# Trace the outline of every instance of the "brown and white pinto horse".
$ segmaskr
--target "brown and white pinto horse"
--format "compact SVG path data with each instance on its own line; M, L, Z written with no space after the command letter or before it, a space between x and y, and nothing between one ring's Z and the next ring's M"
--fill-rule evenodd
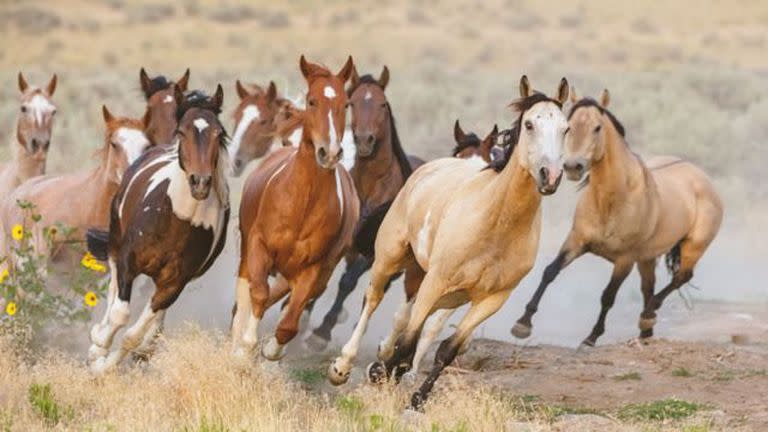
M709 177L692 163L675 157L663 156L652 158L646 163L629 149L625 139L624 127L608 109L609 93L605 89L599 102L589 98L579 100L572 94L574 104L569 115L570 132L566 140L564 169L569 180L580 181L586 174L585 189L578 202L571 230L554 261L547 266L539 286L511 333L518 337L527 337L531 331L531 319L547 286L553 281L560 271L581 255L589 252L609 260L614 266L612 276L601 297L601 309L598 320L581 346L594 346L598 337L604 333L606 316L613 304L619 287L637 262L645 305L639 323L641 338L652 336L656 313L667 296L692 278L694 267L718 232L723 216L723 205ZM654 294L656 260L665 253L667 266L672 276L671 282L659 293Z
M441 343L436 353L434 365L426 380L411 399L411 408L421 408L443 368L450 364L476 327L499 309L519 282L533 266L537 252L541 225L541 195L554 194L560 181L562 148L567 122L561 108L568 95L568 85L564 77L560 82L556 100L532 91L525 75L520 82L521 98L512 105L520 114L514 126L515 138L505 152L505 157L485 168L483 162L454 158L444 158L424 164L406 182L381 225L376 241L375 260L361 318L349 342L329 368L329 378L333 384L346 382L363 332L372 313L380 303L384 287L392 275L402 271L419 271L420 286L414 298L407 301L396 315L392 349L379 351L390 356L368 366L368 378L377 383L393 375L397 380L409 369L424 322L431 314L440 309L453 309L470 302L470 308L453 335Z
M76 230L67 238L54 238L56 247L59 240L70 242L75 241L84 243L87 229L95 227L102 230L109 228L110 205L126 170L134 161L138 159L151 144L143 132L146 126L146 118L142 120L113 116L104 105L102 111L106 127L104 142L99 151L99 165L93 169L77 173L54 176L41 176L31 179L20 186L2 203L0 218L3 222L3 232L10 232L12 225L23 223L24 214L17 204L18 199L33 203L36 207L36 212L42 216L41 223L35 224L32 232L34 244L38 253L45 256L54 251L46 251L48 245L43 233L43 227L60 223Z
M454 139L456 144L452 152L452 156L465 159L469 159L474 157L482 159L484 162L489 163L503 155L495 152L496 142L499 134L497 125L495 125L491 132L482 140L473 132L465 133L462 129L457 118L454 127Z
M237 177L241 175L246 165L252 160L264 157L271 149L275 137L276 127L275 121L278 113L286 101L278 97L276 85L271 81L266 90L254 84L250 90L238 80L235 85L240 101L233 114L235 123L233 135L229 146L231 167L232 174Z
M308 84L307 108L303 116L303 132L300 146L283 148L267 156L260 166L246 180L240 208L241 255L236 290L236 309L232 327L233 347L235 355L248 355L257 343L257 327L267 307L291 291L275 333L262 348L262 355L270 360L278 360L284 355L284 346L298 333L299 319L307 304L322 294L336 265L351 244L354 229L359 217L359 204L352 179L339 162L342 156L341 141L345 123L347 98L343 86L350 77L353 65L351 56L337 75L323 67L309 62L302 55L299 67ZM270 274L278 274L278 279L271 292L267 281Z
M20 102L20 111L18 115L16 127L16 144L13 148L14 160L10 162L0 165L0 197L5 197L19 185L28 179L45 173L47 156L50 144L54 118L56 113L56 108L51 99L56 89L57 81L55 73L46 87L42 88L29 85L20 71L18 75L18 85L21 93Z
M147 136L153 144L162 145L171 145L177 126L177 105L174 93L174 85L178 86L181 92L186 92L190 75L190 69L186 70L182 77L175 82L168 80L165 76L159 75L153 78L149 77L144 68L140 68L140 84L147 103L146 115L148 119L148 125L146 131Z
M350 170L361 204L361 218L355 232L353 248L347 256L347 267L340 280L338 292L333 305L324 318L321 325L312 332L307 340L309 346L317 350L324 349L331 338L331 332L343 310L343 303L357 285L358 280L370 267L373 261L374 243L379 226L396 195L414 169L425 162L421 159L406 155L401 144L391 106L385 95L390 76L388 67L384 66L378 80L368 73L360 78L354 67L348 92L351 115L351 125L355 148L354 164Z
M111 277L104 319L92 329L89 356L93 373L101 373L113 368L130 352L136 350L145 355L151 352L155 338L162 326L166 309L174 303L188 282L204 274L223 249L229 215L228 187L224 173L227 164L226 133L217 116L223 101L223 90L219 84L213 97L204 97L199 91L185 97L176 86L175 96L178 106L178 128L172 146L159 146L146 153L128 169L119 190L112 202L109 232L94 230L88 231L88 247L97 259L108 259ZM115 333L128 323L133 280L141 273L153 279L156 290L135 324L126 331L117 350L109 353Z

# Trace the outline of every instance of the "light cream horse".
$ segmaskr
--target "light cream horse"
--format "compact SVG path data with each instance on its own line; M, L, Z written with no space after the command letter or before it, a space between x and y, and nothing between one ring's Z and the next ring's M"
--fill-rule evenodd
M56 108L51 99L55 91L57 83L57 78L55 73L45 88L29 85L21 73L18 73L18 85L21 92L20 103L20 110L17 120L15 142L12 149L14 156L13 161L0 165L0 197L5 197L20 184L30 178L44 174Z
M624 128L607 108L610 97L605 89L599 102L588 98L577 100L572 91L574 104L569 119L570 131L566 139L564 170L570 180L579 181L587 174L584 191L578 202L572 228L556 259L546 268L540 285L512 332L516 337L527 337L531 330L531 319L546 288L561 270L584 253L590 252L611 261L614 266L610 281L602 294L600 315L592 331L583 342L583 346L593 346L599 336L603 334L606 315L613 304L619 287L636 263L642 280L641 285L645 306L639 324L642 337L652 337L656 313L665 298L692 278L694 267L718 232L723 216L723 205L708 176L692 163L678 158L666 156L652 158L645 164L638 155L631 152L625 141ZM673 275L671 282L661 291L654 295L656 259L665 254L668 268Z
M340 384L347 380L363 334L371 315L382 299L384 287L392 275L401 271L421 273L422 280L416 296L398 311L391 341L395 341L392 355L368 366L368 378L375 383L393 375L397 380L409 369L425 320L438 309L453 309L470 302L470 307L453 335L439 345L430 375L411 399L411 407L417 409L422 406L442 370L449 364L476 327L499 309L519 282L533 266L538 248L541 220L541 196L556 192L561 176L562 148L567 122L561 108L567 98L569 89L566 79L561 79L556 100L532 91L525 75L520 82L521 99L512 104L520 114L514 126L515 136L503 158L486 167L483 162L454 158L441 159L427 163L414 172L396 198L380 227L375 246L375 259L361 317L350 340L343 348L342 355L329 366L328 375L331 383Z

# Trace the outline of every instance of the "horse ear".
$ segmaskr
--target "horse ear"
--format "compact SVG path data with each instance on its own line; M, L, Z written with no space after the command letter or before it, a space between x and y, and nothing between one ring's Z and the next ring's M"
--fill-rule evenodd
M485 139L486 140L490 140L495 141L497 136L498 136L498 128L497 124L494 124L494 126L492 130L487 136Z
M520 80L519 89L521 98L525 98L531 95L531 88L530 83L526 75L523 75Z
M557 92L557 99L561 105L565 103L568 99L570 88L567 80L564 76L560 81Z
M102 112L104 121L108 124L114 121L114 117L109 110L106 105L102 105Z
M349 96L351 96L351 91L356 88L359 84L359 76L355 66L353 65L351 73L350 81L350 85Z
M190 70L191 69L187 68L183 76L177 81L177 85L179 86L182 91L186 91L188 87L188 83L190 76Z
M578 102L579 99L576 92L575 86L571 86L569 94L570 101L574 104Z
M21 92L25 92L29 86L22 73L23 72L19 72L18 75L18 83L19 89Z
M352 71L354 67L354 63L351 55L350 55L341 70L337 73L337 77L341 79L343 83L350 79Z
M311 74L311 68L304 55L302 54L300 58L300 69L305 79L309 78Z
M219 110L220 110L223 104L223 89L220 83L218 85L213 97L213 103L215 107Z
M143 67L140 70L140 82L142 89L142 90L147 98L150 96L151 88L151 80Z
M608 90L604 88L600 98L600 105L603 109L607 108L610 102L610 94Z
M48 96L53 96L54 93L56 89L57 83L57 76L58 75L54 74L48 84L46 88L46 93L47 91Z
M389 81L390 76L388 67L385 65L379 78L378 81L379 86L383 89L386 89L386 87Z
M236 89L237 93L241 100L242 99L243 99L249 95L249 94L248 90L244 87L239 79L236 82Z
M455 122L454 129L454 138L457 144L462 142L465 138L465 134L461 127L460 126L458 118Z
M182 90L180 89L178 85L174 84L174 97L176 105L180 107L184 99L184 95Z
M271 80L268 88L266 98L267 96L267 101L271 103L277 99L277 90L275 82Z
M148 108L142 118L142 120L143 128L145 132L149 129L151 117L149 108Z

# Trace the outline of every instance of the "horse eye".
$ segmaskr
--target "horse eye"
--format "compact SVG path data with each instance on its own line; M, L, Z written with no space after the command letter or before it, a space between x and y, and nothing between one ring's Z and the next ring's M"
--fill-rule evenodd
M526 120L525 123L525 128L530 131L531 130L533 130L533 125L531 121L530 120Z
M262 119L260 122L261 125L265 125L267 124L267 120L266 119Z
M310 99L308 102L308 104L310 107L314 107L316 103L314 99Z
M597 125L594 129L594 133L596 133L600 132L602 126L601 125Z
M21 106L21 111L22 113L26 113L27 111L27 107L25 106Z
M351 102L347 102L346 107L346 108L350 108L353 107L353 103Z
M118 145L118 143L114 141L110 141L111 146L113 147L117 147Z
M56 114L57 112L57 111L55 108L52 112L52 116Z
M563 133L564 137L570 130L570 127L567 127Z
M387 103L383 103L381 104L381 108L382 108L386 109L387 107Z

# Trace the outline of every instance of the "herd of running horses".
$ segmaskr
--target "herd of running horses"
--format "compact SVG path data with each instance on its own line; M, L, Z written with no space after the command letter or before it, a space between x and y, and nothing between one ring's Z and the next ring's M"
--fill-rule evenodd
M396 313L391 333L379 344L378 361L368 365L366 376L372 383L415 377L420 362L452 313L465 304L470 306L451 336L439 344L431 371L411 399L411 408L421 408L440 374L468 344L474 329L499 309L534 264L541 234L541 197L555 193L563 175L583 186L569 235L511 333L528 338L541 296L562 269L588 251L613 263L613 273L603 292L599 317L583 344L592 347L604 330L606 316L622 283L636 264L640 273L644 306L639 318L640 338L652 337L657 311L667 296L692 278L694 267L719 230L724 207L708 176L691 162L675 157L655 157L645 162L626 145L624 127L608 109L610 97L606 90L598 99L578 98L564 77L552 97L533 89L526 75L520 79L519 98L510 105L516 116L511 128L500 132L496 126L485 139L464 131L456 120L454 156L426 162L403 151L386 91L390 72L385 66L379 77L358 75L351 56L337 73L300 57L300 70L308 85L303 102L282 97L273 82L266 86L235 84L239 98L231 137L219 118L224 95L220 84L212 94L189 89L189 70L176 82L140 71L140 82L148 107L140 119L116 116L103 106L105 133L98 166L89 171L53 176L44 174L55 114L56 75L45 87L32 86L19 74L20 99L14 160L0 167L0 221L6 233L24 217L16 202L31 201L46 222L59 222L77 229L74 234L97 258L109 264L110 280L103 319L92 327L88 357L92 372L99 374L114 369L127 354L150 356L168 310L189 282L207 272L224 248L230 216L228 176L239 176L250 161L261 160L244 182L239 211L240 254L231 327L232 355L250 357L257 344L259 323L268 307L281 302L281 315L275 332L261 344L261 354L272 362L283 358L286 346L298 333L301 316L324 291L335 268L344 257L346 266L333 307L305 341L313 349L324 349L343 310L343 303L366 271L371 273L360 318L348 342L328 369L328 380L337 385L347 382L369 320L392 282L402 275L406 298ZM113 348L116 333L128 323L133 280L143 274L154 280L155 290L141 314ZM662 255L673 277L666 287L655 292L655 268ZM53 255L38 228L31 235L37 250ZM4 238L2 248L7 254L14 239Z

